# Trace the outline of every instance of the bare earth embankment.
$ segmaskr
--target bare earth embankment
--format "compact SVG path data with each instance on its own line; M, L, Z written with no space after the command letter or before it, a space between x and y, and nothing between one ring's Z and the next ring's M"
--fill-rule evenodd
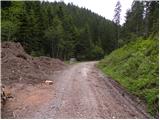
M60 60L47 57L32 57L25 52L23 48L19 43L7 42L3 42L1 46L1 62L2 60L1 68L1 82L4 87L5 85L5 93L7 97L11 97L12 98L7 99L6 103L2 105L2 118L21 118L26 117L20 113L25 111L28 117L32 118L33 117L29 114L34 112L32 110L38 109L39 104L45 104L43 103L48 101L47 97L46 96L50 93L47 91L51 91L54 89L50 89L45 83L46 80L52 80L51 75L57 71L61 70L66 68L66 65L61 61Z

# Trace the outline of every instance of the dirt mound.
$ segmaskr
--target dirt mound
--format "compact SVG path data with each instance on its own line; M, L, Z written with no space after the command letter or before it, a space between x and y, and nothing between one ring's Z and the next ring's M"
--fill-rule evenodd
M63 69L65 66L65 64L61 61L58 59L51 58L42 56L40 57L35 57L33 61L34 61L34 63L38 69L46 73L47 74L53 74L54 71L57 71Z
M61 61L59 60L46 57L39 57L33 58L25 52L23 48L20 43L8 42L3 42L2 45L2 50L1 54L2 66L2 84L9 84L17 82L20 83L27 83L31 84L38 83L47 79L48 79L48 75L53 73L54 71L63 69L65 66L65 64Z
M52 75L55 71L59 71L67 66L61 61L60 60L47 57L32 57L26 53L20 43L8 42L3 42L1 45L1 62L2 60L1 69L1 75L2 85L4 85L3 90L1 94L1 101L3 102L2 107L2 118L15 118L17 113L16 111L21 112L25 110L27 110L27 114L31 114L30 111L35 108L39 105L47 101L47 97L53 96L53 94L49 95L48 91L54 91L54 78L53 80ZM8 92L9 94L11 96L8 96Z
M8 42L3 42L1 46L2 48L1 58L2 58L6 60L8 59L6 58L14 57L18 57L22 58L26 60L30 60L31 58L32 57L25 53L25 52L23 48L20 43Z

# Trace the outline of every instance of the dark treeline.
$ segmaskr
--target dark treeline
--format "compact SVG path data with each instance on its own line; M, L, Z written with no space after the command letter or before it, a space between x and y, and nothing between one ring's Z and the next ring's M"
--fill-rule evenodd
M42 55L63 59L65 60L71 57L75 57L81 60L87 59L88 60L94 59L98 59L104 56L104 53L109 53L115 48L114 43L115 37L114 32L115 28L114 27L114 23L84 8L80 8L71 4L66 5L65 3L61 2L57 3L33 1L17 2L2 2L2 42L7 40L11 41L20 42L24 46L28 53L32 54L37 56Z
M144 39L145 39L150 36L156 36L158 40L159 28L159 1L133 1L131 9L126 12L126 21L121 28L120 35L119 44L122 45L127 43L133 40L138 37L144 37Z
M154 1L150 2L133 2L132 9L127 11L126 18L126 23L122 26L118 25L118 28L117 27L116 23L106 19L94 13L89 10L84 8L80 8L72 4L67 5L62 2L58 2L50 3L52 2L29 1L1 1L1 37L2 41L9 41L20 42L28 53L34 56L38 56L43 55L58 58L63 60L67 60L72 57L75 57L80 60L89 60L98 59L102 58L105 54L108 54L116 48L125 44L139 36L148 37L152 33L158 33L159 11L159 3ZM117 29L119 30L117 34ZM106 13L110 11L106 11Z

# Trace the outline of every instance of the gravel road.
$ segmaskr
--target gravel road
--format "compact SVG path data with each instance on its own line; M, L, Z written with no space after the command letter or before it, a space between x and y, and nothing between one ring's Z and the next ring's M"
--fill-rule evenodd
M117 83L103 75L95 66L96 62L82 62L84 63L79 63L71 65L66 70L56 72L53 76L50 77L54 84L52 85L43 85L43 84L35 86L29 86L24 89L20 91L16 99L11 100L7 103L5 108L2 112L3 118L58 118L92 118L122 118L120 119L127 118L149 118L143 107L136 102L132 100L132 99ZM11 114L13 115L9 115L9 109ZM23 86L20 87L24 88Z

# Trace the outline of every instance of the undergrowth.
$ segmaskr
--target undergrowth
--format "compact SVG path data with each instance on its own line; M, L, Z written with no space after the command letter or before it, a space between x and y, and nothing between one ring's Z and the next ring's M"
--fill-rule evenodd
M99 62L98 66L103 72L109 76L110 76L118 82L129 91L133 94L139 97L144 100L147 104L147 111L153 116L157 116L159 113L159 75L159 66L158 49L159 51L158 44L158 40L157 40L150 38L146 40L144 40L140 38L135 41L128 44L114 51L109 55Z

